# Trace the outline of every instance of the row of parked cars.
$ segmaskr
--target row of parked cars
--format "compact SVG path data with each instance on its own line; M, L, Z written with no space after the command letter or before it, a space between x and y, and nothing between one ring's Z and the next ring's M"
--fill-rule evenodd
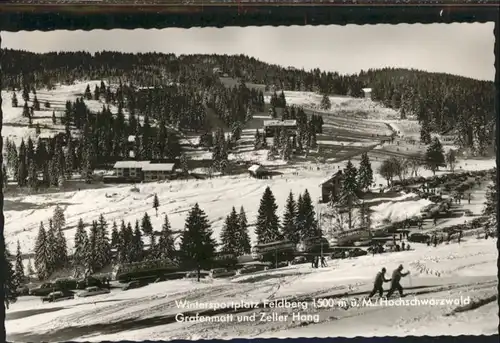
M56 302L60 301L73 299L78 298L83 298L110 293L110 290L106 288L101 288L95 286L89 287L82 291L78 292L73 291L69 290L60 290L49 293L47 296L42 297L42 302Z

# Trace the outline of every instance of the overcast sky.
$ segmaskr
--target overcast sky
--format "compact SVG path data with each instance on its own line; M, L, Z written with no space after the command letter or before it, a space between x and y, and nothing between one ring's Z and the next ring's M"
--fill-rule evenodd
M341 73L356 73L363 69L387 67L399 67L414 68L434 72L442 72L486 80L494 80L494 23L460 24L425 24L322 26L262 27L241 27L180 29L172 28L158 30L113 30L30 32L2 32L2 47L32 51L36 52L85 50L91 52L106 50L129 52L160 52L180 54L209 53L226 54L246 54L266 62L306 69L318 68L329 71L337 71Z

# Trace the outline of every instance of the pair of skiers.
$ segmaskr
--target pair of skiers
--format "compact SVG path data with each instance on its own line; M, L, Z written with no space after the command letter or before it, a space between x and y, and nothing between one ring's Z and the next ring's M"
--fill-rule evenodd
M381 271L377 273L375 280L373 289L368 298L370 298L378 292L379 296L382 297L384 292L383 287L383 283L391 281L391 286L388 292L386 297L388 298L397 290L402 297L403 295L403 288L400 284L401 278L406 276L411 272L402 273L403 267L401 264L398 268L393 271L391 279L385 279L386 268L384 267Z

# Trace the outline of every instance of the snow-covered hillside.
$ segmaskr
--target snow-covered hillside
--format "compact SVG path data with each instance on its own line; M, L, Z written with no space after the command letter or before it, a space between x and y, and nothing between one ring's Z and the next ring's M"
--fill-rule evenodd
M84 95L85 90L88 84L92 93L96 85L100 86L101 81L94 80L77 82L70 85L56 85L52 90L40 89L36 91L37 98L40 103L40 111L34 111L34 115L32 119L32 127L28 126L29 121L28 118L22 116L24 103L21 91L15 92L18 102L18 107L12 107L12 99L13 91L1 91L2 100L3 124L2 136L9 139L19 145L21 140L30 137L36 141L37 136L35 127L38 123L42 133L47 134L54 134L58 132L64 132L64 126L61 125L60 118L65 110L66 101L74 101ZM112 113L118 113L118 108L112 104L107 104L101 100L85 100L84 101L89 110L96 112L101 111L104 106L108 107ZM34 95L30 92L30 100L26 103L30 107L33 105ZM52 114L54 110L56 117L56 124L52 124ZM46 108L44 105L47 100L50 104L50 108ZM111 88L116 87L111 84ZM139 117L139 121L143 119Z
M496 299L497 252L495 241L470 239L460 244L441 245L435 248L417 244L412 251L371 255L350 259L329 261L326 268L312 269L308 263L224 280L213 280L201 282L183 280L162 282L126 292L114 291L110 294L52 304L42 304L39 299L28 297L22 298L7 311L6 328L9 339L23 341L68 340L102 341L126 340L279 337L372 336L495 334L498 324ZM366 295L371 289L374 276L384 265L390 272L400 264L412 273L401 281L409 300L417 298L419 302L404 306L395 303L370 306L351 306L359 296ZM237 302L258 303L267 300L285 299L307 305L298 309L280 307L274 308L249 309L245 313L235 314L232 322L179 322L174 315L198 310L202 316L214 316L213 311L202 312L202 306L220 306ZM292 313L318 315L314 320L292 320ZM235 315L249 315L257 312L255 322L238 322ZM312 298L333 300L323 308L313 308ZM261 315L273 313L289 316L264 322L260 321ZM189 310L182 308L182 299L191 306Z

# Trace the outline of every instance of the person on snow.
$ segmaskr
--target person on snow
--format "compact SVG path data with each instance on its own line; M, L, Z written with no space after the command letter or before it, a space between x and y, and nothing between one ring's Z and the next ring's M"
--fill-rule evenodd
M322 269L323 267L327 267L327 264L324 256L321 256L321 265Z
M373 291L369 294L368 298L370 298L378 292L380 297L382 297L384 291L382 286L384 282L388 282L392 280L390 279L385 279L386 267L382 268L380 272L377 273L374 283Z
M402 273L403 267L403 265L398 265L400 266L396 269L395 269L392 275L391 282L391 287L387 294L387 298L389 298L397 289L401 297L403 296L403 289L400 283L401 278L406 276L410 273L409 271L406 273Z

